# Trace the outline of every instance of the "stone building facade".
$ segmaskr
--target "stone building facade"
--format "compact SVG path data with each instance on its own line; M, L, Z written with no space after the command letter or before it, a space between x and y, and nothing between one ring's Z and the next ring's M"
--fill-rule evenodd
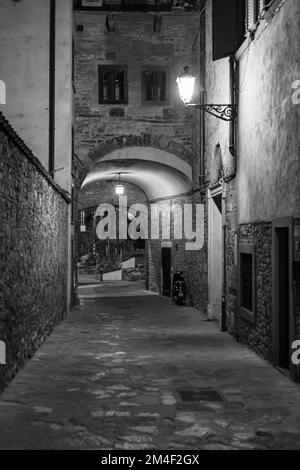
M256 274L254 284L256 299L255 321L249 324L245 318L241 318L239 334L241 339L249 343L262 356L272 361L274 365L288 369L293 378L299 377L299 371L291 362L292 342L299 337L299 232L298 223L300 212L300 201L299 124L300 112L299 101L295 100L294 82L300 77L300 66L297 58L300 44L299 32L300 5L296 0L275 2L265 11L262 19L257 24L255 33L250 37L237 53L240 80L239 91L238 150L237 197L239 236L239 243L253 244L256 250Z
M299 46L299 1L286 1L260 2L259 10L253 9L252 1L230 3L232 10L242 17L238 7L242 3L251 8L253 17L243 17L243 23L236 22L231 32L237 33L240 24L244 27L244 33L226 54L223 49L226 42L219 39L233 26L233 17L226 14L227 2L207 0L202 6L199 35L195 49L194 68L200 67L200 81L203 87L203 103L227 103L237 105L237 118L228 124L205 113L194 117L195 126L203 129L200 138L200 156L204 166L208 223L208 316L216 319L239 340L247 344L261 356L289 373L292 378L299 379L299 371L291 362L293 340L299 339L299 182L299 103L296 86L300 73L297 57ZM222 272L221 281L217 271Z
M182 64L190 61L191 47L195 32L196 17L192 12L179 15L168 13L162 14L161 33L153 32L153 13L133 13L119 12L114 15L115 32L108 32L105 24L107 13L79 11L75 13L76 44L75 53L76 122L75 143L77 156L83 158L98 145L119 136L130 135L153 134L181 144L190 150L192 144L189 114L181 104L176 87L176 78L182 70ZM99 104L99 92L98 69L100 65L123 65L127 67L128 96L127 104ZM164 102L144 102L142 90L142 67L161 67L166 71L167 95Z
M121 176L126 183L126 169L122 165L129 160L153 162L158 165L168 165L164 168L157 166L157 172L176 169L188 175L189 182L183 195L179 185L160 198L160 187L150 195L146 192L146 198L150 208L151 203L167 204L175 199L182 205L192 201L193 193L192 168L197 158L193 151L192 110L185 108L180 100L175 78L182 72L184 65L192 62L192 46L198 26L198 16L196 12L160 12L160 31L154 31L155 12L114 12L113 17L114 24L113 31L107 31L107 12L85 11L79 8L75 12L75 70L76 106L75 151L83 166L77 181L83 181L85 177L98 163L116 159L120 161L120 166L116 163L115 172L125 169ZM146 253L148 270L147 287L157 292L163 292L162 267L162 248L171 248L171 268L185 269L188 282L190 301L204 307L203 297L197 281L197 264L204 261L199 253L187 254L183 240L163 240L161 233L160 239L147 242ZM101 102L99 94L99 75L102 66L114 68L122 66L126 69L128 88L126 103L109 103ZM145 99L144 70L165 72L166 92L164 100L152 101ZM108 190L103 185L99 191L99 203L107 199ZM90 191L91 182L81 190L86 194ZM136 198L135 202L144 202L144 196ZM153 188L156 184L155 173L153 170ZM82 198L79 192L77 200L80 206ZM163 184L168 185L168 176ZM91 195L91 201L95 199L95 194ZM113 187L110 194L113 201Z

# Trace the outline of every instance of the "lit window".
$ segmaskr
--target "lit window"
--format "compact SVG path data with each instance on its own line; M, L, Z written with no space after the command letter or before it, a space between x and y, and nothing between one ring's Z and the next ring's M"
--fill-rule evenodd
M99 104L127 104L127 94L127 66L99 66Z

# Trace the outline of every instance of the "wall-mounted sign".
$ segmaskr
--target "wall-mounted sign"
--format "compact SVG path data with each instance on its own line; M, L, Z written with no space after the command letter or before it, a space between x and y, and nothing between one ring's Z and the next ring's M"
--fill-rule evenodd
M6 85L4 81L2 80L0 80L0 104L5 105L6 103Z
M82 6L85 7L102 7L104 3L104 0L82 0Z
M0 342L0 365L5 365L6 363L6 346L5 342L1 341Z

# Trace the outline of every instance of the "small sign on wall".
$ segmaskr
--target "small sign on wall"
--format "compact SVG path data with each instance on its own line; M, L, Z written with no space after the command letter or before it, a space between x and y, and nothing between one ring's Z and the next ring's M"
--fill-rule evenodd
M4 81L2 80L0 80L0 104L5 105L6 103L6 85Z
M172 248L172 242L170 241L162 241L161 244L161 248Z
M85 7L102 7L104 3L104 0L82 0L82 6Z
M0 365L5 365L6 363L6 345L4 341L0 341Z

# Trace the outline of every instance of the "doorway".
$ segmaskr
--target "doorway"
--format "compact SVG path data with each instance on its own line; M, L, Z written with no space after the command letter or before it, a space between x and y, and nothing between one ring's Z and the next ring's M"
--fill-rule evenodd
M169 247L162 247L161 251L162 259L162 295L170 297L171 295L171 248Z
M223 256L224 252L222 206L222 185L218 185L213 191L211 188L208 203L209 220L208 233L208 264L209 286L209 292L208 319L221 321L222 313L222 300L223 280L224 276L223 271Z
M293 309L292 270L293 248L292 239L293 241L293 223L292 218L286 218L278 219L273 222L273 310L274 314L273 331L273 341L274 365L286 371L291 370L291 345L294 338Z

